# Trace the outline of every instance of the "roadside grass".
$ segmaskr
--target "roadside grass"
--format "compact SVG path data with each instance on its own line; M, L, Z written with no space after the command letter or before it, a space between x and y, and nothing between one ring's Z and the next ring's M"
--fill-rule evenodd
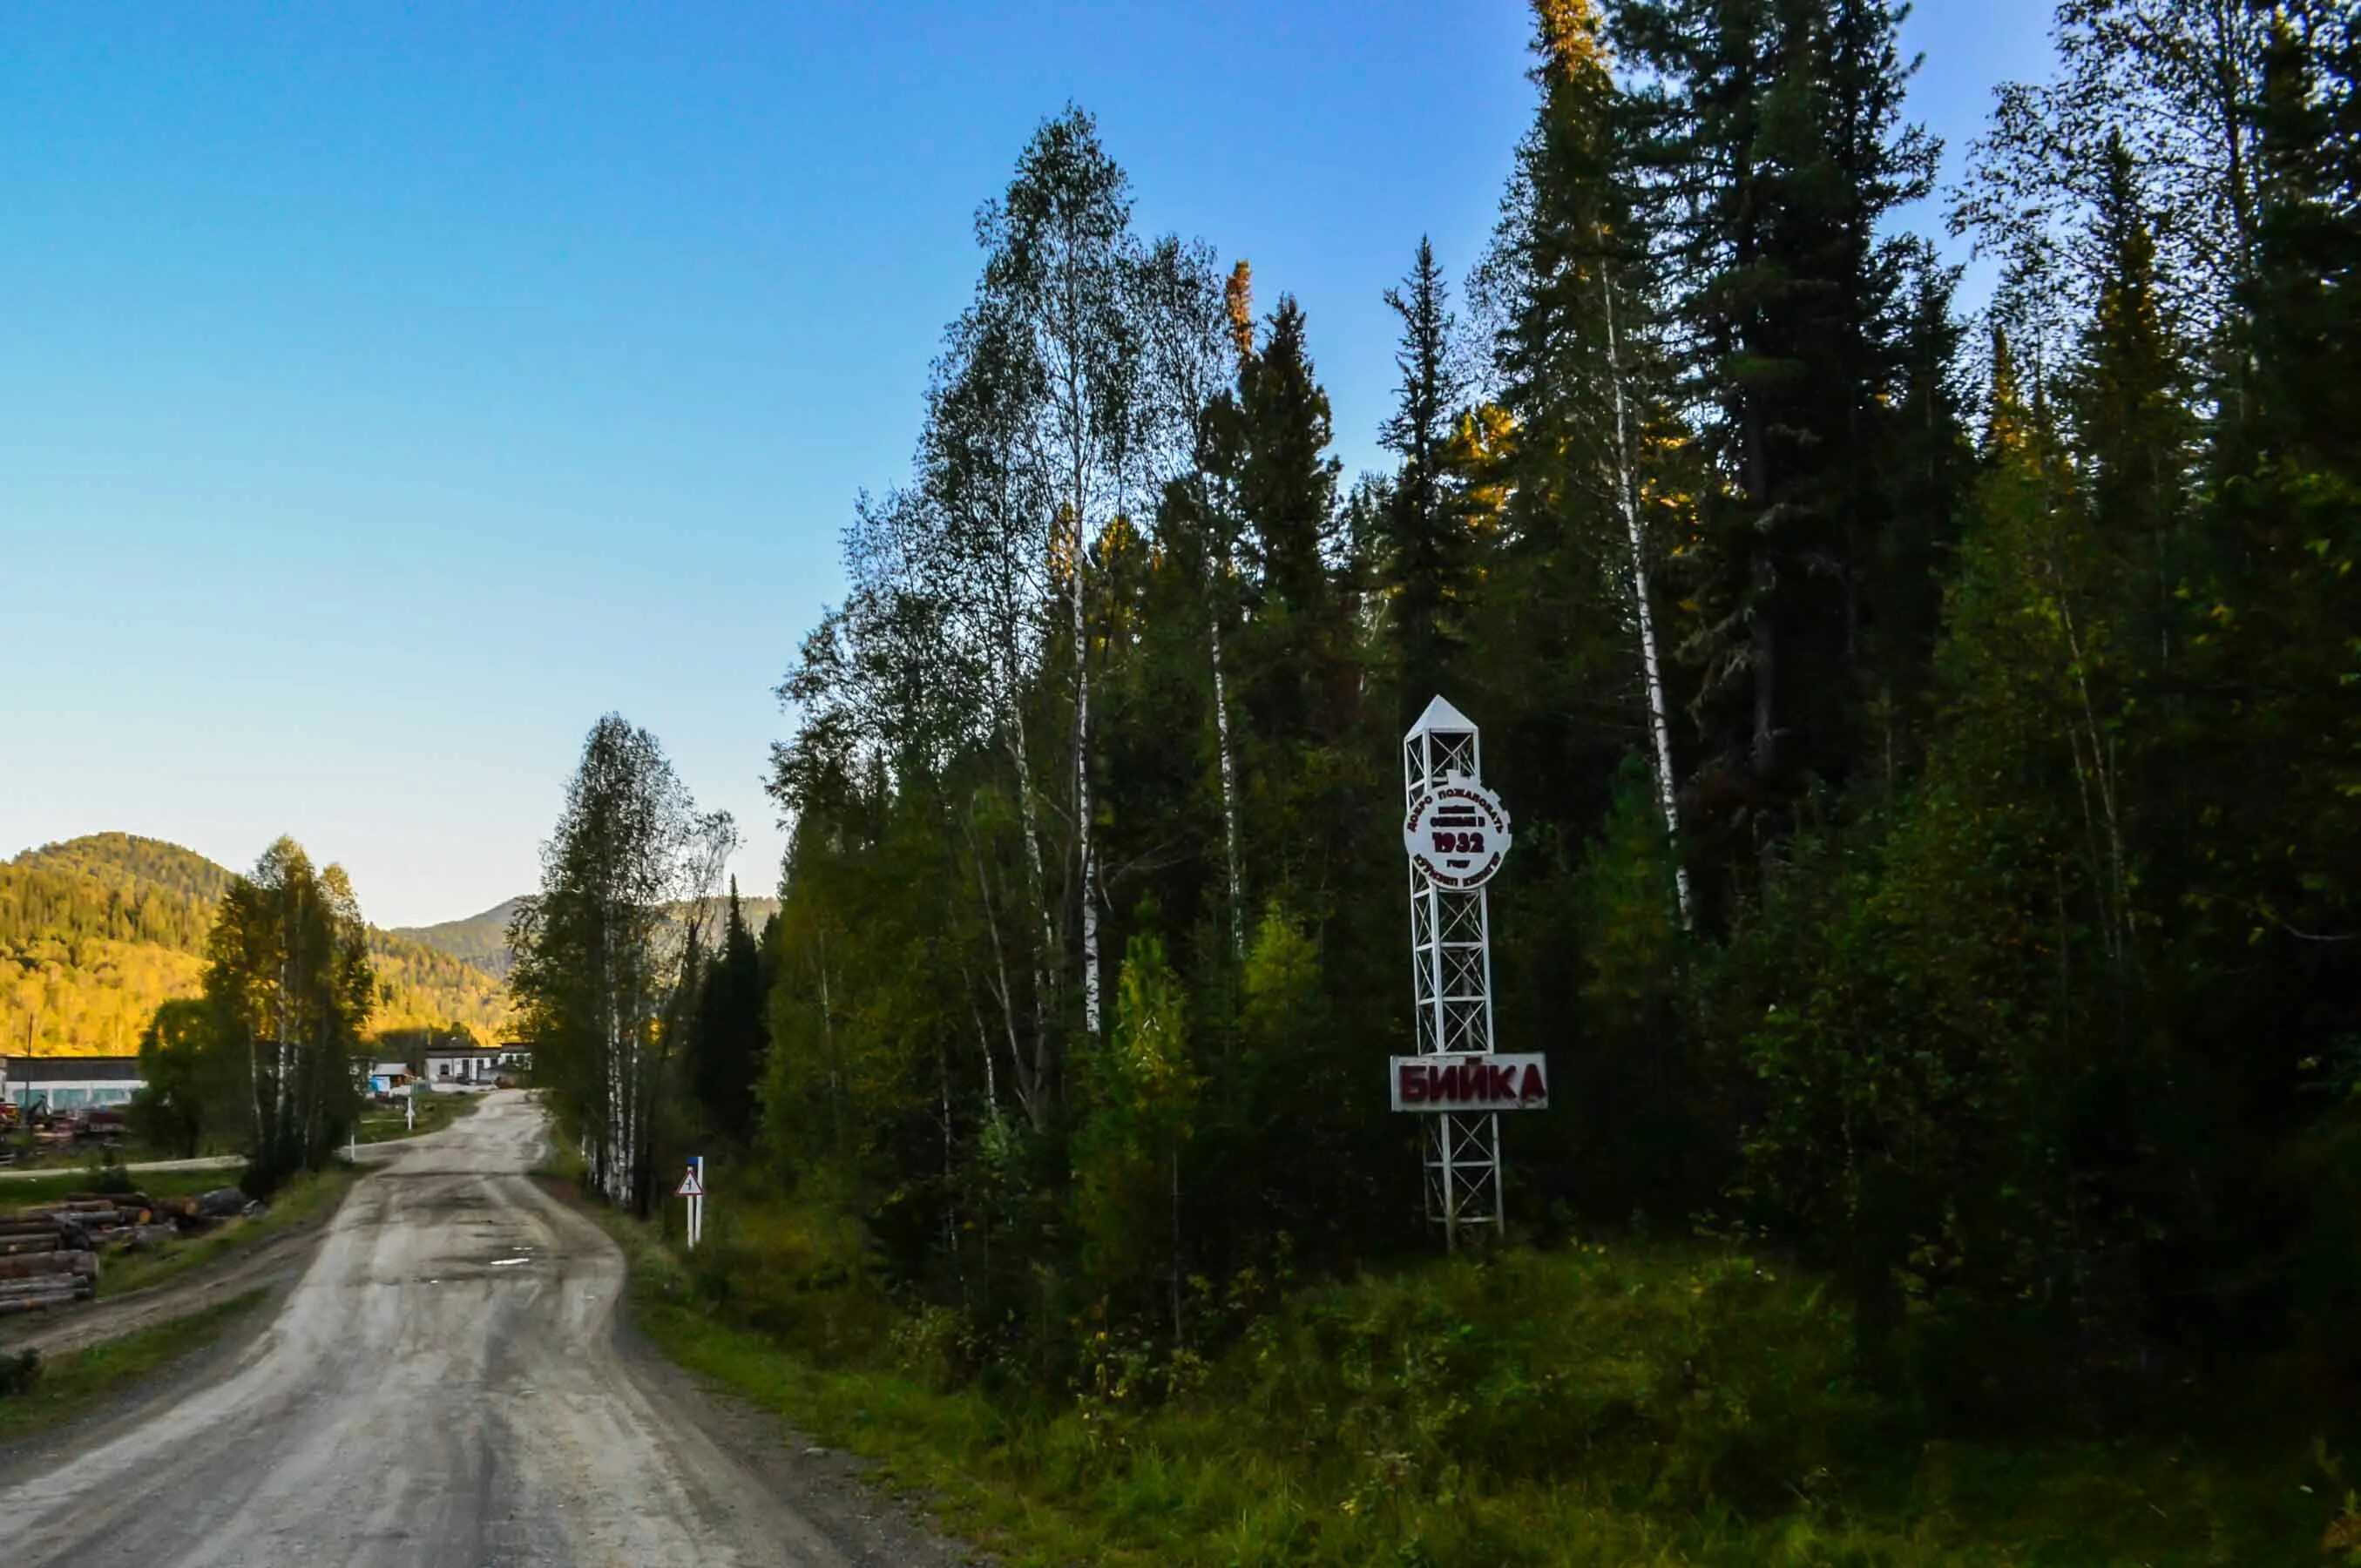
M130 1384L218 1340L263 1300L267 1292L257 1290L223 1301L192 1315L88 1347L57 1360L36 1363L27 1387L18 1387L6 1353L0 1353L0 1443L9 1442L77 1419Z
M213 1231L165 1242L147 1253L115 1253L104 1261L99 1278L100 1298L115 1297L151 1288L280 1234L306 1225L333 1212L359 1174L352 1167L336 1161L322 1170L297 1175L271 1197L269 1209L259 1217L230 1220Z
M404 1114L399 1110L389 1111L372 1106L359 1118L357 1141L365 1145L439 1132L480 1109L482 1096L474 1094L439 1093L419 1098L415 1128L406 1126Z
M2333 1444L2289 1427L2249 1440L2155 1432L2076 1440L1939 1442L1850 1377L1850 1328L1819 1284L1710 1246L1587 1247L1433 1263L1295 1295L1251 1324L1211 1363L1154 1368L1097 1335L1099 1376L1061 1399L993 1395L957 1366L956 1326L947 1314L906 1314L862 1282L839 1218L739 1205L691 1263L645 1226L598 1211L630 1258L634 1321L670 1357L822 1442L880 1461L885 1480L928 1494L949 1527L1016 1564L1244 1565L1565 1568L1622 1565L2083 1568L2319 1562L2331 1528L2361 1529Z
M80 1167L34 1178L0 1183L0 1213L54 1202L71 1193L105 1190L107 1184L120 1180L125 1189L158 1198L197 1194L217 1188L236 1185L241 1170L236 1167L190 1170L118 1173L106 1168Z
M0 1170L29 1171L33 1170L52 1171L91 1168L95 1162L90 1148L43 1147L27 1139L10 1140L0 1137L0 1146L13 1146L19 1156L15 1162L0 1167ZM177 1150L154 1147L140 1142L126 1142L104 1151L115 1163L127 1164L183 1158ZM206 1154L226 1151L206 1150Z

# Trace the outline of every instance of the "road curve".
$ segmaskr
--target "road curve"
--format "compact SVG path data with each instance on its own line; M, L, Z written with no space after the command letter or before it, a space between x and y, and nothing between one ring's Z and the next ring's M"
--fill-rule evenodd
M853 1564L878 1559L832 1541L711 1438L680 1396L618 1350L612 1317L625 1271L619 1252L595 1225L546 1195L526 1177L543 1147L543 1115L526 1095L501 1092L473 1117L401 1147L350 1194L276 1320L220 1372L170 1403L40 1456L41 1471L0 1481L0 1556L11 1568L310 1564Z

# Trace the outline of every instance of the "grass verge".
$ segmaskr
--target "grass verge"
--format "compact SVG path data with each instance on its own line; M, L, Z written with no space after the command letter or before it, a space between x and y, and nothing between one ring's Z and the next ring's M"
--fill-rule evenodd
M95 1159L91 1149L42 1147L23 1140L15 1144L19 1157L14 1162L0 1166L0 1171L52 1172L90 1168L108 1163L126 1165L156 1161L168 1161L183 1157L175 1150L156 1148L141 1143L125 1143L99 1152Z
M785 1215L744 1216L691 1266L647 1227L601 1213L631 1260L633 1319L666 1355L818 1439L881 1462L886 1481L928 1493L948 1526L1017 1564L1044 1564L1519 1566L1844 1564L1856 1568L2125 1568L2348 1561L2324 1542L2361 1539L2361 1516L2332 1442L2287 1428L2245 1440L2161 1431L2076 1440L1938 1442L1850 1378L1847 1326L1818 1287L1719 1249L1667 1247L1513 1254L1489 1262L1444 1261L1289 1298L1211 1362L1158 1373L1178 1391L1149 1400L1119 1349L1104 1355L1093 1387L1059 1398L994 1396L953 1371L949 1317L901 1313L870 1291L817 1283L840 1272L792 1265L838 1255L818 1227Z
M364 1145L437 1133L480 1109L482 1096L464 1093L438 1093L418 1097L416 1126L409 1126L401 1111L370 1107L359 1120L357 1141Z
M71 1193L105 1190L104 1183L115 1179L116 1173L102 1168L82 1167L0 1184L0 1212L54 1202ZM241 1168L232 1167L190 1170L121 1173L120 1179L135 1190L152 1197L191 1195L237 1183Z
M75 1420L133 1382L221 1338L264 1299L266 1292L258 1290L225 1300L193 1315L98 1344L35 1367L27 1387L15 1387L10 1380L0 1377L0 1443L9 1442Z

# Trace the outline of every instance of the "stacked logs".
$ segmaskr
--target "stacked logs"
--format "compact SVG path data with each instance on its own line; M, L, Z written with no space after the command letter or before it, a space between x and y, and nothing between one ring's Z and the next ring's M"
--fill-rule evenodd
M72 1220L36 1211L24 1211L12 1217L0 1217L0 1316L44 1309L90 1298L95 1291L99 1259L89 1233Z
M57 1201L0 1213L0 1316L64 1305L94 1296L103 1251L140 1250L185 1231L208 1228L226 1214L237 1212L245 1201L233 1188L203 1196L152 1199L143 1193L69 1193Z

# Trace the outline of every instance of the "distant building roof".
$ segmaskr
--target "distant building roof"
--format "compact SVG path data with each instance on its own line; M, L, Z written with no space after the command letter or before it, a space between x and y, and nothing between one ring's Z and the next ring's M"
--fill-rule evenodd
M530 1045L508 1045L500 1047L430 1047L424 1054L428 1058L445 1059L470 1058L488 1058L530 1051Z
M0 1057L0 1078L11 1083L109 1082L139 1082L142 1078L137 1056L65 1058L67 1057Z

